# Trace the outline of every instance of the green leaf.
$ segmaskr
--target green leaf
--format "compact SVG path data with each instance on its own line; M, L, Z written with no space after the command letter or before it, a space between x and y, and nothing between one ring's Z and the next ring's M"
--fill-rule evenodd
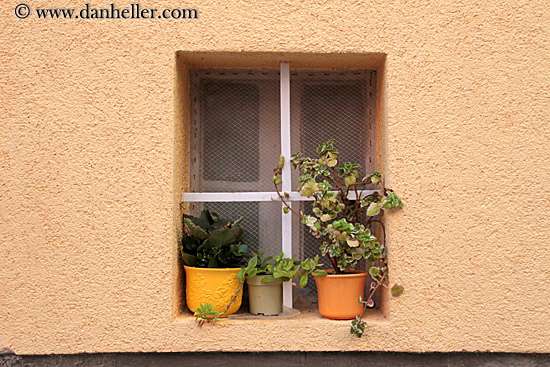
M256 268L258 262L258 258L257 256L253 256L248 262L247 269L251 270L252 269Z
M403 203L395 193L390 191L387 191L387 197L385 198L383 208L386 209L392 208L403 207Z
M382 207L382 203L380 202L374 202L369 205L369 206L366 213L367 216L374 216L380 213L381 207Z
M404 289L404 287L403 286L399 284L395 284L391 289L391 292L394 297L398 297L403 293Z
M208 268L217 268L219 267L218 256L214 256L213 259L212 257L208 263Z
M289 208L285 206L283 209L283 211L286 215L287 214L289 213Z
M211 232L208 238L211 247L221 247L225 245L229 245L235 241L237 237L233 230L228 228L220 229Z
M220 229L225 227L229 225L230 223L230 221L223 219L219 219L212 223L211 227L215 228L216 229Z
M328 274L327 272L323 270L318 269L313 272L313 276L318 277L323 277L327 275Z
M244 282L245 279L244 278L246 268L242 268L237 274L237 279L242 282Z
M325 143L320 143L317 149L317 153L320 154L323 152L325 145Z
M214 324L218 318L221 314L221 313L217 311L212 309L213 307L210 303L206 303L204 304L200 303L198 308L194 310L192 310L194 313L195 318L196 316L196 320L201 319L205 320Z
M244 219L246 217L242 216L240 218L233 222L232 226L231 226L232 228L238 226L240 226L240 224Z
M202 228L194 224L189 218L185 218L184 221L187 226L188 229L192 236L198 238L202 240L204 240L208 237L208 233Z
M379 273L379 269L376 267L370 267L369 269L369 273L371 276L371 277L375 278L377 277Z
M308 279L307 275L304 275L300 277L299 286L302 288L306 286L308 281Z
M280 155L277 167L279 169L283 169L285 161L285 157L282 155Z
M233 255L237 257L243 256L241 255L246 251L241 251L240 246L235 244L231 244L233 245L230 245L230 250Z
M214 247L209 241L207 238L197 249L198 254L199 253L205 250L210 249Z
M201 224L199 224L200 226L204 228L208 228L214 221L209 211L207 210L203 210L201 213L200 220Z
M236 225L233 225L230 230L231 230L235 237L234 241L231 242L233 242L237 241L243 234L244 233L244 229L239 225L235 226Z
M203 215L202 211L200 217L196 217L189 215L184 214L184 218L189 219L193 224L202 228L206 231L207 231L210 225L210 221L208 219L206 214Z
M366 325L366 321L362 320L360 315L357 315L355 319L351 322L351 325L350 334L353 334L360 338L364 333Z
M251 279L252 278L256 277L257 273L257 269L255 268L253 269L248 272L247 273L247 278Z
M197 261L197 260L196 256L191 255L184 252L182 252L182 259L185 265L190 266L195 266Z
M272 276L267 276L263 278L262 278L261 282L264 283L272 282L276 279Z
M185 249L190 251L193 252L196 247L195 241L194 241L192 237L184 234L182 238L182 245L184 248Z

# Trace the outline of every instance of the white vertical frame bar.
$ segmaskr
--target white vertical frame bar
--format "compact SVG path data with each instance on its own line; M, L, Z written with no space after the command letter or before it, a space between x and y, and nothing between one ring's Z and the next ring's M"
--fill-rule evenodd
M282 187L283 192L291 192L291 166L290 162L291 154L291 140L290 117L290 70L288 62L280 62L280 88L281 114L281 152L285 159L285 163L281 177L283 182ZM285 214L281 210L282 216L282 250L287 257L292 257L292 218L290 214ZM290 281L283 283L283 305L292 309L292 285Z

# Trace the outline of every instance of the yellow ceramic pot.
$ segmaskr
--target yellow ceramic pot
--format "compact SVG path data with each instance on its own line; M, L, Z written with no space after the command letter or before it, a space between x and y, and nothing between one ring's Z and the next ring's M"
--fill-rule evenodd
M242 269L238 268L201 268L184 266L186 274L186 290L187 306L192 312L199 307L199 304L211 303L215 311L223 312L241 286L241 282L237 279L236 275ZM234 313L240 308L242 300L242 289L235 301L228 310L222 317L227 317L227 315Z

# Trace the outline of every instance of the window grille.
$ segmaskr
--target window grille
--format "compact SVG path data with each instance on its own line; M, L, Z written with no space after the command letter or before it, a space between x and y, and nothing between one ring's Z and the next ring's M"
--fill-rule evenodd
M371 70L345 71L289 71L289 63L281 63L281 70L191 70L191 91L190 190L182 195L182 201L190 202L191 214L198 214L203 209L209 209L231 219L244 215L245 236L243 240L253 251L262 250L265 254L290 253L301 259L319 254L319 244L297 220L282 212L282 206L275 193L272 178L280 153L286 156L287 166L283 175L283 190L289 192L293 207L299 209L312 206L297 193L297 174L290 169L290 154L300 151L308 156L315 155L318 143L334 139L342 160L360 164L363 175L375 169L375 110L376 72ZM308 307L315 298L315 283L311 278L308 287L295 292L294 300L297 307ZM292 307L290 287L285 285L285 306Z

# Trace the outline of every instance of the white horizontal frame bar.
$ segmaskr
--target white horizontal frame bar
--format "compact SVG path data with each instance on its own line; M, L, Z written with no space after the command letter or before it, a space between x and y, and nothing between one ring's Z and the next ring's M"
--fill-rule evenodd
M246 202L269 201L280 201L276 192L231 192L223 193L225 192L207 193L196 193L182 192L181 202ZM286 201L314 201L313 197L309 198L303 196L298 192L293 191L289 193L289 199ZM382 190L363 190L363 195L369 195L375 192L382 194ZM356 200L355 192L350 192L348 196L350 200Z

